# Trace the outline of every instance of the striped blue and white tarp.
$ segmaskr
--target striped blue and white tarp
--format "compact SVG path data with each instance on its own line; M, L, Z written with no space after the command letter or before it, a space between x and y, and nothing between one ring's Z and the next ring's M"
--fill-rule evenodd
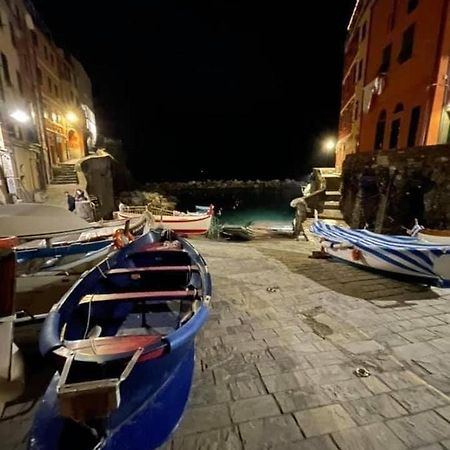
M343 244L350 245L382 261L393 268L403 272L408 272L414 275L420 276L442 278L439 274L436 273L435 266L436 261L444 255L450 255L450 246L444 246L440 244L431 244L414 237L406 236L399 236L383 235L360 229L348 229L337 226L327 224L321 221L315 221L311 227L311 232L332 244Z

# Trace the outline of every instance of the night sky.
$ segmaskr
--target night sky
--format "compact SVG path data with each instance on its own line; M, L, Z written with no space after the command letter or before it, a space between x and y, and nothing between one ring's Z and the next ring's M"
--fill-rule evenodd
M67 2L59 0L34 0L35 5L50 28L57 43L68 48L84 65L92 80L96 110L101 133L122 139L132 173L139 180L221 178L298 178L307 173L312 165L325 163L328 159L319 153L320 137L337 131L344 38L354 0L340 0L260 3L241 0L178 1L168 0L130 0L117 2L109 0L76 0L69 9Z

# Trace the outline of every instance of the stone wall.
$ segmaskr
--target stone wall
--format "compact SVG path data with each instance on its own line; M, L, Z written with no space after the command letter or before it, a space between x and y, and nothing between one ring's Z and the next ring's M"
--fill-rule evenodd
M113 174L112 168L113 160L111 156L106 153L87 157L79 161L80 167L86 180L86 191L91 197L95 197L98 201L96 212L97 219L107 219L112 218L112 212L116 209L114 203Z
M349 155L344 162L342 173L342 190L341 209L347 223L354 228L363 227L367 222L370 228L378 232L404 233L406 228L411 228L414 224L414 219L417 218L421 224L431 228L446 229L450 227L450 145L440 145L400 150L386 151L375 154L362 153Z

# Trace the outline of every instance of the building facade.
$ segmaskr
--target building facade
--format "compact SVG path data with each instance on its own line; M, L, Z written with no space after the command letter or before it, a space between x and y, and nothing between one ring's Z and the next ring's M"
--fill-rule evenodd
M0 201L20 200L25 201L33 201L33 195L36 191L44 189L46 184L52 181L54 168L64 162L78 159L86 155L85 135L86 123L76 74L81 64L69 54L57 46L48 30L31 3L27 0L0 0L0 130L3 137L0 141L0 177L2 197ZM93 115L92 92L83 90L83 97L90 96L89 101ZM80 85L85 85L87 81L83 79ZM83 76L89 79L84 71Z
M344 80L342 90L343 107L341 111L338 142L336 152L336 168L340 169L346 156L351 153L401 149L424 145L432 145L449 142L449 110L448 87L450 44L450 0L433 0L432 5L427 0L368 0L357 1L349 26L345 52ZM346 101L353 98L353 115L351 119ZM350 67L356 67L353 83Z

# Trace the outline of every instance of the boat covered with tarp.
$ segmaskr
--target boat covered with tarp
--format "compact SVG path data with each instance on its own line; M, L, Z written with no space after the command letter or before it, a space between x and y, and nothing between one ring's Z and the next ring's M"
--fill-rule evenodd
M29 448L33 450L152 449L162 445L180 420L187 401L192 381L194 362L194 340L207 318L212 286L209 272L205 261L192 245L168 230L151 231L115 253L83 275L51 310L43 326L40 337L40 349L42 354L53 359L58 369L37 410L31 432Z
M364 229L351 229L329 224L316 219L311 226L311 232L320 238L323 250L331 256L364 268L406 276L428 284L443 287L450 287L450 245L446 245L428 242L417 237L396 235L383 235Z

